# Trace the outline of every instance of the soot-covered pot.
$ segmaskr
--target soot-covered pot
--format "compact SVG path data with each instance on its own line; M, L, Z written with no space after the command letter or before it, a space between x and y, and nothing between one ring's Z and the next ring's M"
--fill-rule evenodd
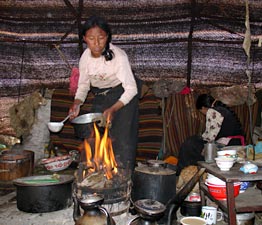
M16 187L17 197L17 208L22 211L32 213L42 213L55 211L60 210L67 208L72 205L72 185L74 180L74 176L70 175L55 175L57 176L49 175L44 175L40 176L33 176L20 178L13 181L13 183Z
M146 199L144 198L155 200L165 204L167 203L169 199L176 195L176 172L173 168L171 169L164 161L158 160L150 160L145 164L141 165L135 168L133 179L132 198L134 202L141 199Z

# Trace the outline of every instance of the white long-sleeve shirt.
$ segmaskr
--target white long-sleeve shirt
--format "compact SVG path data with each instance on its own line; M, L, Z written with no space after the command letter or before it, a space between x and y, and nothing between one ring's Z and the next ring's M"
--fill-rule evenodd
M82 55L79 62L79 71L80 75L78 84L78 88L74 99L80 99L83 103L86 98L91 86L99 88L107 88L114 87L122 83L124 90L123 94L122 94L119 99L125 106L137 93L137 87L136 82L134 78L128 58L125 52L117 46L110 44L110 49L113 51L114 55L113 59L109 61L105 60L104 56L100 56L99 58L95 58L91 56L91 51L87 48Z

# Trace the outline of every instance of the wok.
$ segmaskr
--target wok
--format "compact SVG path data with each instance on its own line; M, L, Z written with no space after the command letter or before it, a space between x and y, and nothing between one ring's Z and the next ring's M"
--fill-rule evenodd
M105 119L102 113L86 113L88 114L84 114L75 118L71 121L71 123L76 124L85 124L98 121L104 121Z

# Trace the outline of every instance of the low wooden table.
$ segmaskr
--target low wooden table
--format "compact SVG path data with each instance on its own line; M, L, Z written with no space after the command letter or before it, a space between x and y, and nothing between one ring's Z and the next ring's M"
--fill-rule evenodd
M244 193L240 193L235 199L234 194L234 182L249 181L251 182L254 181L262 180L262 171L261 167L256 174L245 174L239 169L243 164L236 163L229 171L222 171L217 167L216 163L208 163L200 161L198 164L200 168L206 168L206 172L211 174L217 177L226 182L227 200L221 201L214 199L210 194L206 185L200 180L200 187L202 203L203 205L205 200L205 196L207 196L219 206L223 211L228 213L229 225L237 225L236 218L236 213L262 211L262 194L261 190L254 188L248 188Z

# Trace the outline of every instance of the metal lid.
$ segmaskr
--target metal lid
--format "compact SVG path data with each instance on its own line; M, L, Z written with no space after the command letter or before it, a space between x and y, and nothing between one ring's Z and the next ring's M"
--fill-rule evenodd
M164 161L158 160L150 160L146 162L148 163L146 164L142 164L136 167L135 170L136 172L140 172L153 175L172 175L176 173L176 171L172 169L166 167L166 163Z
M155 215L162 214L166 209L165 205L162 204L162 203L155 200L149 199L140 199L142 200L137 200L134 204L135 208L142 214L147 215Z
M80 199L81 203L86 204L92 204L97 203L104 200L104 199L103 195L97 194L90 194L86 195L83 199Z

